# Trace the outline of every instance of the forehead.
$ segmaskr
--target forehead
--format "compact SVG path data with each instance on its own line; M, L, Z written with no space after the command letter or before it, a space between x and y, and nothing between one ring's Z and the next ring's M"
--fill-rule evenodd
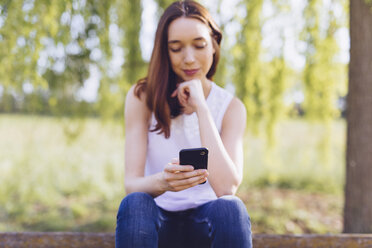
M171 22L168 29L168 41L171 40L187 40L201 37L206 39L210 39L210 32L208 27L204 23L199 20L194 18L180 17Z

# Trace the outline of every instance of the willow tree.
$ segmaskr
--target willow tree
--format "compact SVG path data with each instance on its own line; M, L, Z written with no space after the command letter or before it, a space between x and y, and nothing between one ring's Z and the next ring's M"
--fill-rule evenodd
M341 84L345 84L345 80L340 80L340 76L345 68L336 58L339 51L339 46L335 37L336 32L341 25L343 20L339 20L335 16L334 10L336 5L341 3L334 1L325 2L321 0L309 0L304 11L305 28L302 34L302 38L306 43L306 49L305 53L306 63L303 75L305 98L303 105L305 113L309 120L314 121L319 121L325 125L325 131L319 147L321 157L326 168L331 164L330 158L330 144L332 127L331 122L335 117L339 116L340 111L337 108L337 99L340 95L339 89Z
M20 99L24 99L21 103L28 107L34 105L41 109L57 114L72 114L85 115L86 111L84 101L77 100L79 97L78 92L83 86L85 81L89 76L89 65L98 63L98 59L92 56L92 50L99 49L106 55L109 50L108 39L108 18L110 6L110 2L104 2L89 0L84 2L71 0L62 2L57 0L47 1L16 1L8 1L1 5L1 17L3 21L0 33L3 40L0 44L2 53L0 64L1 82L4 87L4 94L10 93ZM29 89L28 93L24 91L25 84ZM37 101L37 105L32 101L27 103L28 99Z
M233 77L233 81L235 85L237 96L242 100L246 107L247 111L247 125L257 132L258 130L258 121L262 119L264 112L262 107L264 104L264 91L265 86L262 77L262 65L260 60L262 36L261 31L262 26L261 19L263 0L244 0L239 3L240 7L246 11L245 16L239 17L240 21L241 29L238 34L237 41L233 51L235 71Z
M123 7L119 12L119 26L124 30L124 36L122 40L122 46L124 49L124 60L123 71L124 77L129 83L133 84L137 80L139 76L143 75L144 71L144 63L141 52L141 48L139 40L141 27L141 18L142 10L141 1L117 1L122 3Z
M284 32L285 27L281 26L278 30L276 43L280 44L278 51L272 53L275 54L270 62L266 62L264 71L266 88L265 101L265 110L267 113L264 121L265 123L265 129L270 146L272 146L275 141L275 126L281 117L285 115L284 100L284 93L291 85L289 79L290 69L286 62L284 50L286 42L286 38ZM269 19L276 20L289 13L291 9L291 7L287 1L275 0L270 1L274 11L274 15L268 18Z
M304 41L306 42L307 48L305 53L306 61L304 72L305 97L304 108L307 115L310 119L319 119L324 121L328 121L334 118L337 113L336 105L337 95L337 82L335 79L336 64L335 57L339 51L339 47L335 38L335 33L338 29L339 25L334 15L333 8L336 1L331 1L331 5L327 8L322 0L309 0L307 6L304 11L305 27L303 34ZM328 24L324 31L320 26L320 15L326 14L329 22L323 22Z
M2 2L0 6L0 40L0 81L3 88L2 106L9 106L8 111L14 111L16 107L28 112L84 117L95 112L107 117L122 116L124 97L130 85L134 83L139 77L144 76L145 65L142 58L139 40L142 10L141 1L101 1L93 0L79 1L75 0L59 1L30 1L14 0ZM100 86L97 104L86 102L79 93L85 85L92 69L99 70L100 79ZM111 69L112 57L112 47L121 46L124 52L124 64L119 73L112 73ZM118 32L109 36L113 25L116 25ZM120 40L119 44L112 44L113 35ZM98 105L98 112L94 107Z
M1 12L2 26L0 30L0 35L2 40L0 44L1 55L0 66L1 83L4 88L4 94L18 93L21 96L23 84L27 83L31 84L35 90L48 88L48 83L42 76L38 69L38 63L39 55L44 46L42 43L42 38L47 39L52 39L58 37L64 37L64 35L57 33L58 28L57 19L63 11L60 5L55 4L51 1L37 1L37 3L24 4L23 1L6 1L1 6Z
M141 1L123 1L117 0L113 2L113 6L110 10L110 21L111 25L115 26L117 31L114 35L118 40L118 44L111 44L111 46L117 46L121 48L123 52L123 59L124 61L118 74L110 75L111 65L110 63L104 63L100 68L102 74L102 78L100 82L98 101L101 116L105 119L109 119L114 116L119 117L119 121L123 119L123 108L125 100L125 96L131 85L132 85L141 77L145 76L145 63L142 57L141 48L139 40L141 27L142 21L141 23L142 8Z

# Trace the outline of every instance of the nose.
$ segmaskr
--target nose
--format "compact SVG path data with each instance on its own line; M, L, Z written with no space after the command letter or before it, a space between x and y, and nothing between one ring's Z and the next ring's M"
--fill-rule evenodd
M194 62L195 60L194 52L192 48L189 47L185 49L184 52L184 61L186 64L190 64Z

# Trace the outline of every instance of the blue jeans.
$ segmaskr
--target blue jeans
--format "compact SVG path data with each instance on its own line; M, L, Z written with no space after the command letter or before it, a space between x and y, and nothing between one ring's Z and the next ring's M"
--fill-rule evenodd
M138 192L127 195L122 201L117 214L117 222L115 242L117 248L127 247L132 248L168 247L175 248L221 247L226 248L251 248L252 246L250 218L242 201L237 196L224 196L193 209L175 212L169 212L158 207L152 197L145 193Z

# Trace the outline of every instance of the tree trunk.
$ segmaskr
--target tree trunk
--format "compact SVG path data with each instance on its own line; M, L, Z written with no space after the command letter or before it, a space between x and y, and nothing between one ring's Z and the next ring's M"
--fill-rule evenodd
M345 204L344 211L344 232L349 233L372 233L372 13L371 6L366 5L365 0L350 0L350 34L351 42L349 72L349 84L347 116L347 138L346 167Z

